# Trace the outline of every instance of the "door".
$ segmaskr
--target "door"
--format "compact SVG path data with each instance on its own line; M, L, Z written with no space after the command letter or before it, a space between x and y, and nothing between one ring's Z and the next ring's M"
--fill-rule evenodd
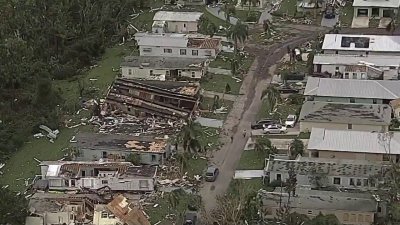
M368 9L358 9L357 12L357 16L360 17L368 17Z

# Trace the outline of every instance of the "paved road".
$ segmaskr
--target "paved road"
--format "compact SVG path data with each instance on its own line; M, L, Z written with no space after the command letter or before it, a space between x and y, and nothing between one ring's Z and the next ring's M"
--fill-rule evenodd
M221 140L225 143L220 151L215 152L211 162L220 168L220 173L218 179L212 183L205 183L201 189L200 193L203 199L206 212L210 212L216 205L216 197L225 193L233 176L243 150L247 140L242 134L243 129L250 130L250 123L255 120L258 112L261 106L261 92L269 85L271 77L268 73L268 69L279 61L287 51L287 46L292 46L297 45L311 39L315 38L314 33L306 32L302 32L300 37L297 37L287 40L283 43L273 45L268 48L256 45L247 45L246 50L255 54L256 58L244 80L240 92L245 94L239 96L235 102L232 110L229 114L223 128L225 135L221 135ZM232 144L229 140L232 135L234 138Z

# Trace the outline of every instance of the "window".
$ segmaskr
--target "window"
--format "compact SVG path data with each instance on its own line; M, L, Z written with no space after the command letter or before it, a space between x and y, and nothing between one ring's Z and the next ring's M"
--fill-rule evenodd
M350 178L350 180L349 184L353 186L355 185L354 180L354 178Z
M281 178L281 174L277 174L276 176L276 180L279 180L280 182Z
M186 49L180 49L180 55L186 55Z
M375 187L376 185L375 180L373 179L370 180L370 185L371 187Z
M344 77L345 79L349 79L349 73L345 72L347 73L344 73Z
M357 73L353 73L352 75L352 79L357 79Z
M128 69L128 75L132 75L132 69Z
M154 155L151 155L151 160L152 162L156 161L156 155L152 154Z
M70 214L70 220L72 220L73 222L74 218L74 214Z
M348 213L344 213L343 220L343 221L347 221L345 222L349 221L349 214Z
M386 154L384 154L383 157L383 161L390 161L390 155Z
M368 187L368 183L369 183L368 179L363 179L363 186Z
M127 111L130 112L131 112L131 107L127 107Z
M308 213L310 215L312 215L312 210L308 210L307 214Z
M184 22L183 27L186 28L186 24Z
M172 53L172 49L164 49L164 53Z
M361 214L359 214L358 217L358 222L364 222L364 216Z
M180 69L178 72L178 76L181 77L182 75L182 71Z
M149 71L150 75L150 76L154 76L154 74L153 70L151 70Z
M365 73L361 73L361 79L365 79L364 80L367 78Z
M355 214L351 214L350 219L351 222L356 222L357 218L357 215Z
M338 51L335 51L335 54L338 54Z
M357 186L361 186L362 184L362 183L361 179L357 179L356 187Z
M198 50L192 50L192 54L193 56L197 56L198 54Z
M317 151L312 151L311 154L312 157L315 158L319 158L319 152Z
M71 187L75 187L75 180L71 180Z
M337 185L340 185L341 183L341 178L339 177L334 177L333 179L333 183Z
M102 158L107 158L107 153L108 152L104 151L102 153Z
M339 71L339 67L336 67L335 70L338 71Z
M82 170L81 172L81 176L84 177L86 176L86 171Z
M149 52L147 53L152 52L152 48L143 48L143 52Z
M396 67L394 66L389 66L389 69L396 69Z
M373 99L373 104L377 104L377 99Z
M142 188L148 188L149 187L149 183L148 180L139 180L139 187Z
M192 78L195 78L195 72L193 70L191 73Z
M348 127L347 127L350 131L352 128L352 124L348 124Z
M355 103L355 98L350 98L350 103Z
M371 217L370 215L365 215L364 220L366 222L372 222Z
M101 218L108 218L108 213L106 212L102 212L101 214Z
M168 69L166 72L166 76L170 76L170 71Z
M102 180L102 184L108 184L108 180Z
M211 56L212 55L211 50L205 50L204 53L205 51L205 56Z

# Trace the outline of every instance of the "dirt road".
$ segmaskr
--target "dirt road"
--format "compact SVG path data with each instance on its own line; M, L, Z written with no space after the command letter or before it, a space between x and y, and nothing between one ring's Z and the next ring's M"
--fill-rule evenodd
M242 94L235 102L232 110L229 114L223 128L225 133L221 138L224 143L222 149L216 152L211 161L220 168L220 173L218 179L212 183L205 183L199 192L203 198L205 210L208 212L216 206L216 196L223 195L226 191L231 181L248 137L243 137L243 130L250 131L250 123L255 120L258 112L261 106L261 92L269 85L271 77L268 71L270 67L275 65L284 55L287 51L287 46L295 46L312 39L319 33L317 31L308 31L301 32L298 36L279 44L275 44L267 48L263 46L246 44L246 51L251 52L257 56L244 80L240 92ZM231 136L233 136L233 142L229 141Z

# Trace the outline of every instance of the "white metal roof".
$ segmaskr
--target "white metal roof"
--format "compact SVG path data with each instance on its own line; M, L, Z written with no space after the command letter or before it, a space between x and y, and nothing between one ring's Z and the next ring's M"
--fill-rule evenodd
M49 177L58 176L58 175L61 165L49 165L47 170L46 177Z
M153 18L154 21L175 21L190 22L194 22L198 21L203 14L204 13L198 12L184 12L164 11L159 11L157 12L156 12Z
M188 39L187 35L183 34L169 34L171 33L163 34L156 34L140 33L136 33L135 35L135 39L137 42L139 46L150 46L171 47L179 47L186 48L188 43Z
M391 66L400 67L400 56L378 55L358 56L360 55L348 55L326 54L318 54L314 56L313 64L330 65L352 65L365 64L372 65L380 67Z
M343 152L371 153L386 154L400 154L400 133L393 132L389 133L371 132L365 131L336 130L331 130L320 128L312 128L310 139L308 145L308 150L342 151ZM388 138L390 133L392 137Z
M400 1L398 0L354 0L353 3L353 7L377 7L394 8L398 8L400 5Z
M345 97L351 98L362 98L385 99L391 100L395 99L400 98L400 81L384 80L368 80L346 79L320 78L313 77L309 77L307 83L304 93L304 95L313 96Z
M400 36L375 35L364 35L342 34L326 34L324 40L322 48L324 50L334 50L363 51L370 51L391 52L400 52ZM369 48L360 48L352 46L348 47L342 47L342 37L353 38L358 38L356 37L365 38L369 38Z

